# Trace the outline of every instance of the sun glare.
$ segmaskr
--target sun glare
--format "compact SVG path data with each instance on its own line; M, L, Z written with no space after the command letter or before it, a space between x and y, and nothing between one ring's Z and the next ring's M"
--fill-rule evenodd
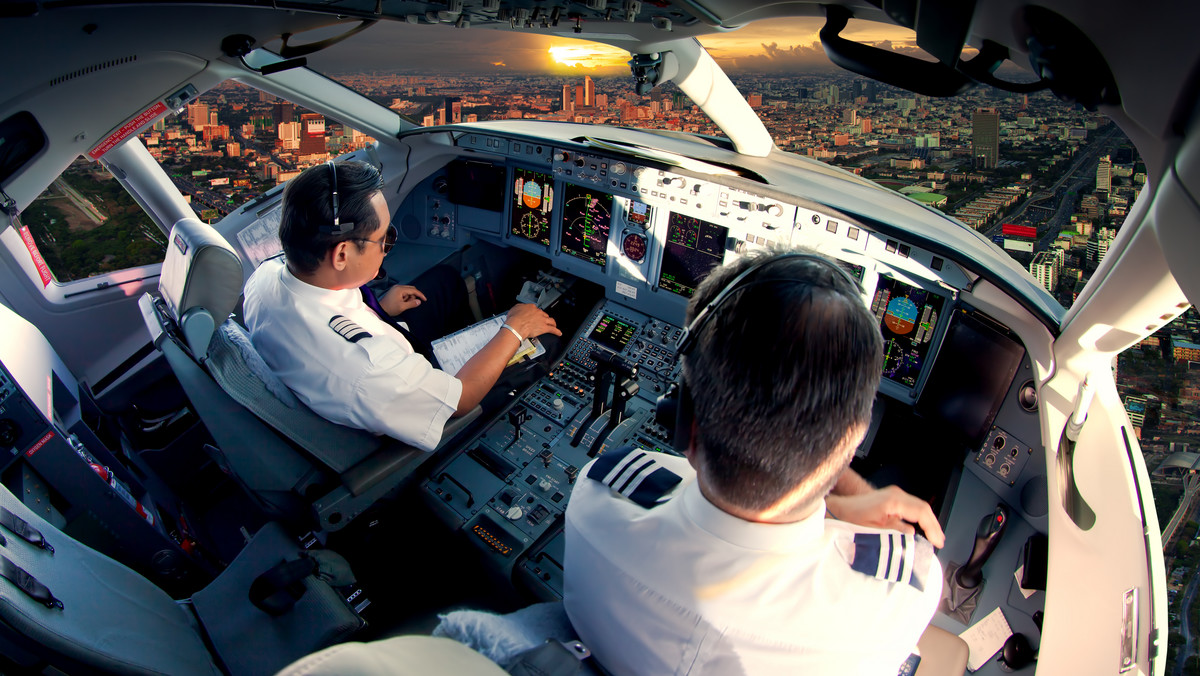
M630 57L629 53L618 48L598 43L576 43L572 44L550 46L548 51L554 63L568 67L601 68L621 67L625 66Z

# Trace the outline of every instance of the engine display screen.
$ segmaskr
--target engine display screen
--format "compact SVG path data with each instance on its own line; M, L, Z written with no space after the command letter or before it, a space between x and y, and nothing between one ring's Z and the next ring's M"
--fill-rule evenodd
M539 172L518 168L514 170L513 191L513 206L511 216L511 235L547 246L550 244L550 218L554 200L553 182L550 176Z
M616 353L620 353L627 344L636 331L637 326L608 314L604 314L590 334L589 339L611 350Z
M884 354L883 377L909 388L915 386L929 352L939 316L942 311L945 299L941 296L890 277L881 276L870 309L878 320L884 341Z
M665 248L658 285L665 290L689 298L694 294L697 286L711 271L723 262L728 228L673 212L669 214Z
M563 229L561 247L562 252L601 266L605 264L612 217L613 195L570 184L566 184L564 192L563 219Z

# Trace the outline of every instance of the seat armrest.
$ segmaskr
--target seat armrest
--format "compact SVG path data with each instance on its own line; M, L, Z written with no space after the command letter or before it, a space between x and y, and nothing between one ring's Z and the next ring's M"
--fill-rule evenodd
M969 654L968 646L960 637L931 624L925 630L918 643L921 660L916 671L916 676L962 676L966 671Z
M341 483L355 496L361 495L392 474L406 469L410 471L433 455L403 442L393 441L354 465L340 475ZM476 406L473 410L460 417L450 419L445 426L441 439L434 453L455 437L482 414L482 407Z

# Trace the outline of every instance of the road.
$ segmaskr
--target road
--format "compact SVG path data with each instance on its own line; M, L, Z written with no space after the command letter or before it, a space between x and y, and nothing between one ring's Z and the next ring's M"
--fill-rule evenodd
M1044 250L1065 226L1074 210L1074 199L1068 199L1094 181L1095 168L1101 154L1109 150L1118 133L1117 125L1113 125L1093 143L1089 143L1086 150L1074 159L1070 168L1049 188L1049 192L1059 197L1059 204L1048 224L1046 232L1039 240L1034 251ZM989 239L1000 233L1003 222L1016 222L1031 203L1044 200L1045 190L1039 190L1031 196L1022 201L1014 210L998 220L985 234ZM1064 191L1063 186L1067 181L1074 179L1070 186ZM1079 178L1075 177L1085 166L1087 170Z
M60 177L55 179L54 183L73 204L90 219L97 224L102 224L107 218L93 203L93 202L85 197Z
M1176 652L1175 667L1172 676L1182 676L1184 665L1188 657L1195 652L1195 643L1189 625L1189 609L1197 591L1197 587L1200 582L1200 575L1193 574L1185 591L1180 609L1181 620L1180 625L1180 633L1184 636L1185 644Z
M1162 541L1164 548L1170 543L1179 527L1185 520L1191 511L1195 497L1200 489L1200 475L1188 475L1185 479L1184 492L1180 499L1180 503L1167 525L1162 531Z

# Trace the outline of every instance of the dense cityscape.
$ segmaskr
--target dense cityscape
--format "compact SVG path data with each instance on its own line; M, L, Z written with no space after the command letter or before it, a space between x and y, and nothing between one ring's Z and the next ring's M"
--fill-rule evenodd
M1146 180L1146 170L1131 143L1106 117L1064 104L1048 94L1013 95L981 87L950 100L923 97L850 75L739 76L734 81L763 121L780 149L827 162L896 190L983 233L1016 260L1065 307L1070 307L1102 260ZM344 125L242 85L227 83L205 94L180 115L162 120L141 135L150 153L161 162L201 218L214 221L308 166L373 143L373 139ZM538 119L662 129L717 136L721 131L677 89L667 85L638 96L629 78L465 75L435 78L379 72L332 75L342 83L422 126L504 119ZM1172 628L1177 627L1183 597L1196 593L1193 585L1184 590L1200 557L1191 494L1183 485L1199 457L1190 451L1200 434L1200 317L1193 309L1115 359L1119 391L1137 433L1154 486L1170 585ZM110 240L142 243L87 263L72 259L70 242L123 218L116 195L97 208L84 196L100 193L99 184L115 185L99 166L78 160L26 216L50 265L61 281L162 259L162 238L153 228L122 223L121 235ZM1194 657L1176 666L1173 657L1183 638L1171 635L1168 673L1200 673ZM1197 627L1195 605L1187 609Z

